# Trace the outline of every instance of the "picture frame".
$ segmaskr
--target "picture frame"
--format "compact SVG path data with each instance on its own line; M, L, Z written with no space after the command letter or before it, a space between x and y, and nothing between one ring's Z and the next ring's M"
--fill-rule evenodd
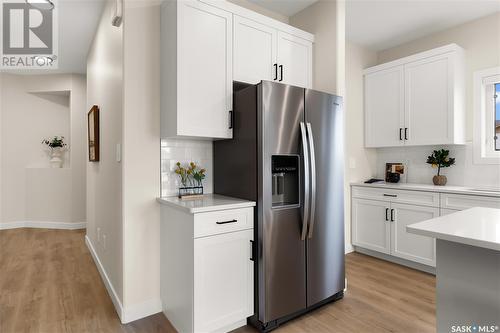
M99 107L94 104L88 113L88 144L89 162L98 162L100 158L99 153L100 153L99 128Z

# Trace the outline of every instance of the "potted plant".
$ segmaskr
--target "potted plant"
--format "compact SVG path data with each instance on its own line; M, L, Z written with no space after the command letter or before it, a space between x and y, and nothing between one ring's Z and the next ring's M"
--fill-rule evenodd
M449 158L449 150L442 149L440 150L434 150L432 154L428 157L426 163L431 164L433 168L437 168L437 174L433 178L433 184L442 186L447 184L447 180L446 176L440 174L441 172L441 168L449 167L455 164L455 158Z
M179 198L197 197L198 196L203 195L203 181L206 176L206 170L197 166L194 162L190 162L189 166L183 167L180 162L177 162L175 172L180 178L181 183L181 187L179 187Z
M42 142L49 150L49 154L51 158L50 163L53 168L62 168L63 162L62 156L67 145L64 141L64 136L53 136L55 137L43 139Z

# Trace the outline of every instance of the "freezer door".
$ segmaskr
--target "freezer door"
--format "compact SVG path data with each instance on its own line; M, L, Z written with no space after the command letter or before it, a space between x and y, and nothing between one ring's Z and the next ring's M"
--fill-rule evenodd
M305 112L310 146L311 168L311 217L309 223L307 243L307 307L311 306L343 290L345 286L344 251L344 144L342 98L337 96L306 89L305 94Z
M301 153L301 144L300 123L304 121L304 89L271 82L263 81L258 90L259 103L258 118L259 193L258 218L259 255L258 260L258 317L263 324L306 308L306 273L305 240L301 240L302 222L301 208L303 199L303 157ZM298 187L299 197L287 199L275 193L273 206L273 169L276 177L294 184L293 176L288 174L294 170L282 167L294 166L294 159L299 161L297 171L300 178ZM285 181L284 187L275 184L274 189L286 193L288 185ZM275 162L273 167L273 155ZM290 176L288 181L286 175Z

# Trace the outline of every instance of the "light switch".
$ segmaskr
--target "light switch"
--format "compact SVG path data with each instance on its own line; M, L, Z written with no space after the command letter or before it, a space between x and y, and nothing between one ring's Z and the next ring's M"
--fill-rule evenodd
M356 159L352 158L349 158L349 168L351 169L355 169L356 167Z

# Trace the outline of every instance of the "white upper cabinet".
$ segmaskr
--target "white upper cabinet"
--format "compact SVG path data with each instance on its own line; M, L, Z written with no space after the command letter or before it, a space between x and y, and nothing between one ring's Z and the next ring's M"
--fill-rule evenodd
M234 80L254 84L258 83L262 80L277 80L277 64L276 60L277 46L277 30L251 20L235 15L234 20Z
M161 8L161 138L184 137L218 139L232 138L232 105L233 81L255 84L263 80L275 81L308 88L312 87L312 51L314 36L311 34L226 1L216 0L173 0L163 1Z
M241 17L235 15L234 20L234 80L254 84L264 80L268 80L301 87L312 88L312 55L313 43L310 35L302 32L295 34L295 28L290 27L289 32L285 32L276 28Z
M280 31L278 34L278 81L283 83L301 87L310 88L312 87L312 43L304 39Z
M403 145L404 141L402 140L404 123L404 101L403 97L404 87L404 70L403 66L397 66L386 70L375 72L365 76L364 87L365 85L365 113L366 117L365 126L365 139L367 147L382 147Z
M464 90L464 78L463 49L454 44L417 54L388 63L376 66L365 70L365 147L381 147L405 145L410 146L452 144L465 144L464 105L465 101Z
M171 137L182 136L187 137L232 138L230 113L232 106L232 16L233 14L195 0L171 2L166 0L162 5L162 51L161 55L162 71L162 100L161 104L162 112L162 137Z

